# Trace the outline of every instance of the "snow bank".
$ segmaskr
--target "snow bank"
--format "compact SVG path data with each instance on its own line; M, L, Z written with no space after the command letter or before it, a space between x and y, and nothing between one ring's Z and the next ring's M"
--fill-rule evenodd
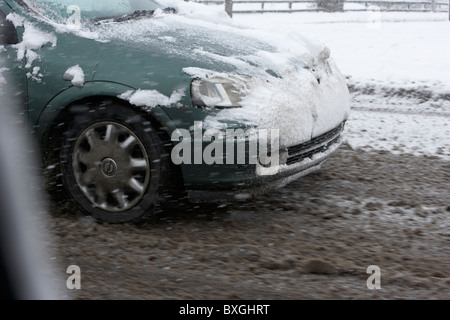
M345 135L347 141L350 146L355 149L374 150L383 150L398 154L406 153L423 156L425 155L438 157L446 160L450 160L450 142L446 137L450 135L449 118L439 115L416 113L407 114L386 112L371 112L357 110L353 110L350 119L347 124Z

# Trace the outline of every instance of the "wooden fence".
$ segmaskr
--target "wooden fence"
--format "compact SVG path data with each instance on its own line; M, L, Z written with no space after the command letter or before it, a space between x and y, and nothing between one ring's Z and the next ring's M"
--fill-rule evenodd
M235 0L195 0L193 1L209 4L225 4L225 9L230 16L234 13L266 13L273 12L280 13L285 12L289 13L294 12L308 12L331 11L359 11L376 10L388 12L449 12L449 6L450 0L406 1L399 0L395 1L381 1L359 0L332 0L328 1L324 0ZM322 4L328 2L335 5L330 8Z

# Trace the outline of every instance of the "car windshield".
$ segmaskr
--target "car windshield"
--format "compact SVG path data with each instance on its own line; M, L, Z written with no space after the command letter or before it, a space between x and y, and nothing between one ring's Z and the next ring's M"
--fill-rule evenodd
M151 13L155 10L163 7L157 1L151 0L64 0L24 0L23 2L42 15L58 23L76 24L81 21L88 20L119 19L127 17L131 18L145 15Z

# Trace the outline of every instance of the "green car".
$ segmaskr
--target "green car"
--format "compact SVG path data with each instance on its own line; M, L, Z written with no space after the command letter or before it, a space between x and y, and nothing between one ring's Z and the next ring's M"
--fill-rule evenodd
M342 141L342 132L350 111L349 92L344 78L336 66L327 47L299 34L282 35L238 26L222 11L215 7L184 1L159 2L151 0L0 0L0 62L0 88L6 84L15 89L10 94L24 105L23 115L42 153L46 183L53 194L62 195L74 201L83 211L99 220L113 223L145 221L155 216L164 202L186 196L192 201L214 201L243 199L277 188L314 171L337 150Z

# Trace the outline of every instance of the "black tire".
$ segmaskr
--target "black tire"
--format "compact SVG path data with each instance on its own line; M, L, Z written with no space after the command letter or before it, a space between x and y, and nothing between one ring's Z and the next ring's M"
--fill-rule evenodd
M167 182L168 173L170 166L168 155L164 149L163 143L150 120L130 107L121 105L114 102L103 102L83 105L75 105L70 107L69 112L71 116L70 124L63 137L60 156L63 185L68 196L74 200L75 204L87 214L99 220L110 223L118 223L131 222L140 223L157 217Z

